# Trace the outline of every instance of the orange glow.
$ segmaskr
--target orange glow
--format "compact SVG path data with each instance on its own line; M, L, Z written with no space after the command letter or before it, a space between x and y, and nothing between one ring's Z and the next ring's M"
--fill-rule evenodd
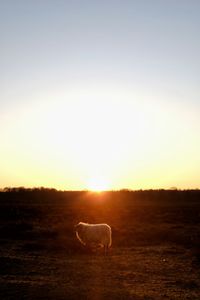
M93 178L88 184L88 189L91 191L97 192L99 193L103 191L108 190L108 184L104 181L102 181L104 180L99 178L97 179L98 178Z

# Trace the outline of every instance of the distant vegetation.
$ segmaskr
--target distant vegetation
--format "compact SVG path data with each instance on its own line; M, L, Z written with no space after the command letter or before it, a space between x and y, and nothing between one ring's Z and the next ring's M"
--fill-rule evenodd
M86 196L90 198L100 197L105 198L118 198L138 200L157 200L164 201L168 200L171 201L182 200L191 201L200 200L200 189L179 190L175 187L167 190L163 189L136 190L123 189L118 191L106 191L99 193L91 192L86 190L84 191L65 191L57 190L53 188L48 188L42 187L36 188L14 187L6 187L0 190L0 199L26 199L30 201L33 200L42 200L40 201L55 199L53 200L69 199L73 199L79 197L84 197Z

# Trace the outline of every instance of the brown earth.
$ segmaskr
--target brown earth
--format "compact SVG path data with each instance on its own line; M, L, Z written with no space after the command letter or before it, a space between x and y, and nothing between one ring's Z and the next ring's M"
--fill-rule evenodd
M92 299L96 300L109 299L133 299L137 300L186 299L200 300L200 202L199 193L192 195L174 191L166 195L165 192L148 192L139 194L132 192L114 192L98 194L85 192L63 193L55 192L52 197L44 191L34 195L30 193L0 193L0 299L4 300L11 299L52 299L56 300L67 299ZM107 222L113 229L113 244L108 256L104 256L102 251L85 249L76 239L73 227L79 220L92 223Z

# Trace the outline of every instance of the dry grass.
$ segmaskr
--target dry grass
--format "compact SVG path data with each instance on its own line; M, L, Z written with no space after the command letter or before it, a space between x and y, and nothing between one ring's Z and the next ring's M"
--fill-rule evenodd
M131 299L140 300L163 299L200 300L200 229L199 225L200 211L200 201L188 199L158 199L154 197L150 199L136 199L133 194L124 192L98 195L85 193L62 198L45 200L45 204L39 197L36 201L31 201L27 198L11 200L2 200L0 204L1 214L0 232L1 236L0 259L0 299L25 299L29 300L44 299L56 300L67 299L92 299L96 300L109 299ZM113 227L113 245L107 258L100 251L92 252L84 248L76 239L73 230L73 226L77 221L100 222L107 222Z

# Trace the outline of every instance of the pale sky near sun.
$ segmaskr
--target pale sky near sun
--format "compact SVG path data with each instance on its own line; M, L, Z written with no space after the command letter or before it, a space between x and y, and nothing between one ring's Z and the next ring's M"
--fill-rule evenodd
M200 188L200 4L200 0L139 0L114 0L64 0L0 0L0 182L0 187L11 186L33 187L37 186L54 187L60 189L116 189L127 188L131 189L162 188Z

